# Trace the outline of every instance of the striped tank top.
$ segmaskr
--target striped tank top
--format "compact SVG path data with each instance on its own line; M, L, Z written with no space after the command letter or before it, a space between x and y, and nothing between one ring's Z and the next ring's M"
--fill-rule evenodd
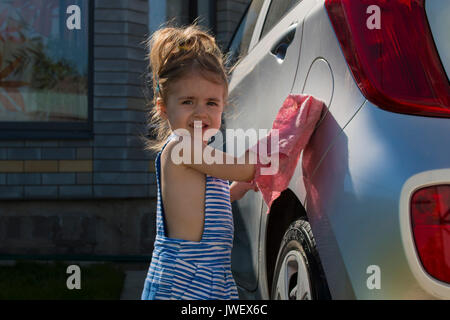
M234 300L239 298L236 285L231 272L231 254L234 228L228 181L206 175L206 180L204 218L204 228L202 237L200 242L181 239L167 238L166 233L163 200L161 194L160 173L160 156L163 149L171 139L176 138L176 134L172 134L158 154L155 161L157 184L157 212L156 223L157 231L152 258L145 281L141 300Z

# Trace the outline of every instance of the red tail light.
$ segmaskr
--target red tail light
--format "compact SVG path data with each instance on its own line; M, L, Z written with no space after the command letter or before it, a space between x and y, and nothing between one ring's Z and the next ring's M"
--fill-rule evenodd
M347 62L357 84L366 98L381 108L390 111L401 113L429 116L450 117L450 86L436 49L427 19L424 7L424 0L397 0L393 1L381 0L325 0L325 6ZM367 22L372 15L366 12L370 5L377 5L380 9L380 28L368 29Z
M419 190L414 193L411 199L411 218L414 238L417 251L424 269L432 276L437 279L444 282L450 283L450 185L438 185L424 188Z

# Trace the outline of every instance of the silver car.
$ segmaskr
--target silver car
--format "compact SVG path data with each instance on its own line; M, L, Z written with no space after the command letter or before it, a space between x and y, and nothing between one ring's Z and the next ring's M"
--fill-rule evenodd
M277 113L287 95L299 93L312 95L323 100L327 108L299 162L288 189L277 199L269 213L260 193L248 192L245 197L233 204L235 231L232 266L241 299L450 299L450 90L448 78L450 74L450 0L408 1L350 0L253 0L249 6L229 46L231 62L238 62L230 80L231 113L224 116L224 127L228 129L270 129ZM233 151L240 156L246 149Z

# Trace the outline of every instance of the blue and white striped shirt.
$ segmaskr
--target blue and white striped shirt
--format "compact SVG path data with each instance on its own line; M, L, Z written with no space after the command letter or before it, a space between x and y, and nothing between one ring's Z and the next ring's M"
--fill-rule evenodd
M180 239L168 238L165 233L164 208L161 194L160 181L160 155L167 143L177 135L171 134L161 151L157 155L155 162L157 181L157 233L152 257L141 298L145 300L179 300L214 299L227 300L239 298L236 285L231 272L231 254L234 228L230 197L229 182L225 180L206 175L206 187L204 220L204 231L200 242Z

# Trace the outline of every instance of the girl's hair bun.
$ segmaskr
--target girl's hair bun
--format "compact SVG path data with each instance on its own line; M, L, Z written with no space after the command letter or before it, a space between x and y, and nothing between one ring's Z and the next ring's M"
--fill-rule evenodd
M175 27L169 27L163 28L155 32L150 39L149 44L149 53L150 67L152 71L153 84L154 88L159 87L159 93L164 99L165 84L175 80L189 71L196 69L200 69L197 71L208 71L218 76L226 85L228 76L224 63L224 57L214 38L208 32L197 25L192 25L183 28Z

